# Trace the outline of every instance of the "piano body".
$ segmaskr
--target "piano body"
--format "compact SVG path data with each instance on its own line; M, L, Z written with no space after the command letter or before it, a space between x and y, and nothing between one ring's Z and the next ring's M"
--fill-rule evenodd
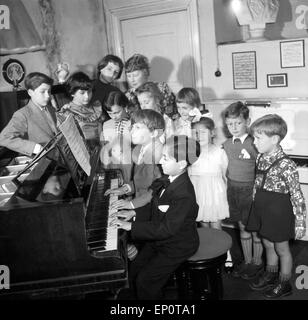
M112 184L116 185L121 177L121 172L116 170L103 170L100 165L99 158L99 147L93 148L90 155L91 173L88 178L75 159L64 136L60 134L36 159L30 159L26 157L16 157L6 166L0 172L0 215L0 264L8 267L10 271L10 288L0 290L0 299L14 298L56 298L108 290L115 294L120 288L127 286L126 233L109 225L112 218L112 213L108 212L109 198L102 195ZM45 190L47 185L55 176L60 186L54 195Z

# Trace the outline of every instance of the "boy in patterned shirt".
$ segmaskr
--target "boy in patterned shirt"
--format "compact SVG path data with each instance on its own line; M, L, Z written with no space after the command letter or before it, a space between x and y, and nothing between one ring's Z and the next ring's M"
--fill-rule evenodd
M250 286L253 290L264 291L264 296L271 299L289 295L293 292L290 282L293 261L289 245L289 240L293 238L298 239L302 238L305 234L305 227L306 209L304 197L300 187L299 178L296 165L283 151L280 143L287 133L287 124L281 117L275 114L270 114L256 120L251 126L251 130L254 136L254 142L259 152L256 168L256 177L254 187L254 199L252 209L248 221L247 230L253 231L257 231L262 239L266 252L267 263L266 270L251 282Z

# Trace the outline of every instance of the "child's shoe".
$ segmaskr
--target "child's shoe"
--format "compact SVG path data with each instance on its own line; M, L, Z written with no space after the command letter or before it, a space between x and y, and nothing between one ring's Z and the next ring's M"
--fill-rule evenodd
M258 275L258 277L254 280L249 284L249 285L251 289L257 291L261 291L272 288L277 282L279 278L279 276L278 272L271 272L265 271Z
M242 279L248 280L252 279L258 275L258 273L262 271L264 267L264 264L262 263L259 265L255 265L257 264L250 263L246 269L240 275Z
M287 296L292 294L292 287L289 281L283 281L279 280L274 287L264 292L264 296L269 299L276 299L282 297Z
M243 261L239 264L234 264L232 273L230 274L234 277L237 278L241 277L241 274L248 268L249 264L244 261Z

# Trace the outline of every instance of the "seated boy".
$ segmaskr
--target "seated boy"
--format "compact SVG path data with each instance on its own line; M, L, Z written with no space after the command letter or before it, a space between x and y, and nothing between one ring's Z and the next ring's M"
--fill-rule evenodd
M0 134L0 145L17 152L30 156L39 153L44 145L52 139L57 131L56 126L56 118L55 109L49 104L51 95L50 96L51 85L53 84L53 80L46 75L38 72L34 72L29 74L28 74L25 80L25 86L31 99L26 106L16 111L10 121Z
M169 176L169 185L163 184L163 177L153 183L154 188L152 202L136 210L120 211L118 217L115 223L120 228L131 231L131 235L134 240L143 240L144 244L140 252L132 263L130 269L130 286L137 299L162 299L162 289L168 280L172 272L183 262L195 253L199 245L199 240L195 221L198 213L198 207L195 196L194 188L187 174L187 167L196 161L200 153L200 147L197 141L185 136L172 136L167 140L163 150L163 155L160 162L164 173ZM158 182L162 182L160 189ZM132 222L128 221L133 218Z

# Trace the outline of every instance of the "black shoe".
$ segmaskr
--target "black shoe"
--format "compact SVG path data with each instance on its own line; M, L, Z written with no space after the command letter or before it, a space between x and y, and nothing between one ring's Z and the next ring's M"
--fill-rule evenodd
M278 272L271 272L265 271L259 275L256 279L249 284L250 288L253 290L257 291L261 291L272 288L277 282L279 278L278 276Z
M233 277L237 278L241 277L241 275L246 269L246 267L247 269L249 265L247 262L247 265L244 261L239 264L235 264L233 268L233 270L231 274Z
M279 281L276 285L264 293L264 296L269 299L276 299L282 297L287 296L292 294L292 287L289 281Z
M262 263L259 265L257 265L252 263L250 264L249 264L247 268L240 275L242 279L249 280L255 278L258 274L264 270L264 264Z

